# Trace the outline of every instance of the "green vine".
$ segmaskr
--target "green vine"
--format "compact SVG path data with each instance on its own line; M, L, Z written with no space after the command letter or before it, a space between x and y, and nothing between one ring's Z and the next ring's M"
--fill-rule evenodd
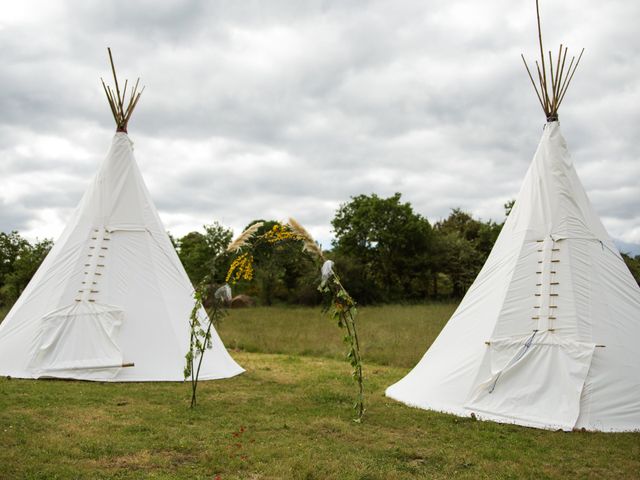
M196 288L194 292L194 306L191 312L189 321L190 329L190 338L189 349L185 356L186 364L183 372L185 380L190 379L192 392L190 408L194 408L197 404L197 389L200 371L206 350L212 348L211 338L212 334L212 329L217 328L227 313L226 306L231 300L231 288L226 284L216 290L213 296L213 302L208 312L208 319L205 326L200 313L208 297L208 290L209 279L205 278Z
M355 302L344 287L334 269L332 261L327 260L322 267L322 280L317 290L330 297L330 305L327 310L329 317L336 322L337 326L345 330L344 341L348 346L347 358L352 368L352 376L358 387L358 393L353 407L356 412L355 420L359 424L362 420L365 412L364 401L364 384L362 358L360 353L359 342L356 324L357 307Z

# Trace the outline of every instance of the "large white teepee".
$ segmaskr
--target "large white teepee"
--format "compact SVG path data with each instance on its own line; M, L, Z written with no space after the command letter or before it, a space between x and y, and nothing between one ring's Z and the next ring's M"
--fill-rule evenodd
M546 69L538 12L538 23L542 71L538 69L539 89L529 74L548 122L515 204L484 266L448 323L416 367L404 378L386 390L388 396L412 406L502 422L542 428L570 430L574 428L608 431L640 430L640 290L592 207L576 173L558 123L558 110L582 54L565 69L566 51L560 48L554 71L552 55L549 51L550 73Z
M386 390L388 396L412 406L485 419L551 429L585 428L590 430L621 431L640 429L640 290L593 209L577 176L558 122L546 123L542 138L515 204L485 265L444 329L416 367L404 378Z
M182 381L186 353L189 347L189 316L194 304L193 288L161 222L134 158L133 145L126 132L126 124L131 112L121 111L115 117L119 127L107 156L64 231L23 293L0 326L0 374L23 378L55 377L107 381ZM230 356L216 332L212 332L212 349L205 354L200 379L228 378L244 371ZM206 322L206 312L200 311L201 319ZM136 96L130 105L135 106Z

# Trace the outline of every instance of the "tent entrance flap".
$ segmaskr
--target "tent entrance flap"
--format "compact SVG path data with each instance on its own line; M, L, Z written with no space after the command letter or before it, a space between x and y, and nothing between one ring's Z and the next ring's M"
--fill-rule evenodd
M119 330L123 320L123 311L116 307L94 302L79 301L44 316L40 322L40 328L34 341L30 366L33 373L40 376L45 376L49 374L63 375L65 371L112 369L114 376L123 365L123 356L117 340Z
M580 400L586 377L590 367L595 345L562 339L552 332L545 331L519 338L498 339L490 341L478 375L465 405L466 409L488 418L517 423L571 430L575 425L580 412Z

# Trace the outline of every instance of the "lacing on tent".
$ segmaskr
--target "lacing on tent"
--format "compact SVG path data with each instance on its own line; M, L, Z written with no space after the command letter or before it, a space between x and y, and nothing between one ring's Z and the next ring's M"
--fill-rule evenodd
M109 249L108 244L111 240L109 232L106 228L94 228L91 233L86 262L83 266L83 276L82 285L75 299L76 302L96 302L96 296L99 292L99 282L104 272L107 253Z

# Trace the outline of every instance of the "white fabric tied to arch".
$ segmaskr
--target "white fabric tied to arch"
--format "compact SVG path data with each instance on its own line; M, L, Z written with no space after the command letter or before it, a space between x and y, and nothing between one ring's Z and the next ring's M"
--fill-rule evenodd
M232 298L232 294L231 287L227 284L225 284L217 289L214 294L214 299L218 300L222 300L225 304L231 302Z
M326 260L322 266L321 269L321 286L324 286L329 279L334 273L333 269L334 263L332 260Z

